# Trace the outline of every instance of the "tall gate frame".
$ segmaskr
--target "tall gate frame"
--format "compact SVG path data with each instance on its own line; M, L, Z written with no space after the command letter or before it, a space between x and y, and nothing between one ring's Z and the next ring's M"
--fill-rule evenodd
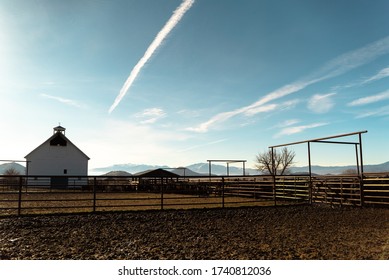
M211 171L212 166L212 162L221 162L226 163L227 167L226 169L227 171L227 176L229 176L229 164L234 163L242 163L243 171L243 176L246 176L246 171L245 165L247 161L248 160L234 160L214 159L210 159L212 160L207 160L209 167L209 176L212 176L212 169Z
M309 172L308 170L309 182L309 202L312 203L314 185L312 173L311 156L311 143L337 144L346 145L354 145L355 147L356 164L357 170L357 176L359 179L359 202L360 206L364 206L364 198L363 194L364 188L364 176L363 159L362 138L362 134L369 132L366 129L365 131L361 131L319 138L289 143L271 146L268 147L271 149L272 158L274 159L274 150L277 148L295 145L302 144L307 144L308 157ZM356 142L336 141L331 140L344 137L353 136L358 134L358 139ZM276 176L274 173L273 177L274 181L274 194L276 197ZM325 192L329 191L327 186L325 186Z

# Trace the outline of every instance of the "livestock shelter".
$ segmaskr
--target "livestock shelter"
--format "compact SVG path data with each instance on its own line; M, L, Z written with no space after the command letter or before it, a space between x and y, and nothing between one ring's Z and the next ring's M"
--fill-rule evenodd
M65 136L65 128L61 126L58 126L53 128L53 135L32 151L25 156L27 164L26 172L29 177L28 184L29 185L55 186L61 188L69 187L69 183L74 186L81 186L87 183L86 181L78 178L79 177L88 176L88 162L90 158L83 152ZM50 180L43 181L39 180L39 176L49 176Z
M169 182L173 181L177 181L180 176L180 175L177 174L163 169L161 168L160 168L152 170L148 170L134 174L139 181L138 183L138 187L142 189L143 188L149 189L152 188L157 188L159 189L162 185L166 185L170 183Z

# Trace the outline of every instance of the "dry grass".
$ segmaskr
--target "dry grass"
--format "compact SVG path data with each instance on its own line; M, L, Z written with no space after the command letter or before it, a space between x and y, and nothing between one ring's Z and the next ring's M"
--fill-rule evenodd
M94 194L89 192L73 191L66 192L62 191L52 191L50 192L30 192L22 194L21 214L36 214L59 213L77 213L97 211L123 211L146 210L173 209L219 208L223 207L256 206L263 206L274 205L273 200L261 200L250 197L227 196L223 198L220 196L201 196L180 194L168 193L163 194L163 201L160 193L152 193L148 192L142 193L138 192L96 193L96 201L94 206ZM18 214L18 193L2 193L0 196L0 209L0 215Z

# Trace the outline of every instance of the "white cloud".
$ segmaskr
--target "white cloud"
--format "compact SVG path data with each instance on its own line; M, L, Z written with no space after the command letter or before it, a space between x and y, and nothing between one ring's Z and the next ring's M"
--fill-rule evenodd
M294 84L286 86L272 93L267 95L263 98L252 104L248 106L236 109L236 110L219 113L207 121L195 127L186 128L188 131L192 131L196 132L203 133L207 132L211 127L219 123L221 123L233 117L243 114L250 117L260 113L273 111L277 109L284 110L294 106L300 101L296 99L279 104L269 104L265 106L263 105L274 99L280 98L282 96L286 95L300 87L301 85Z
M281 103L278 109L283 110L288 110L295 107L299 102L300 104L300 100L298 99L294 99L292 100L291 100Z
M195 127L190 127L185 130L202 133L207 132L212 125L225 121L236 115L240 114L240 112L237 112L237 110L233 111L220 113L216 115L207 121Z
M372 61L378 57L389 53L389 36L382 39L378 40L363 47L346 53L341 55L330 61L311 76L316 77L321 77L320 80L322 80L338 76L358 67Z
M385 78L389 76L389 67L388 67L386 68L385 68L381 70L375 75L363 81L362 84L368 83L379 80Z
M365 118L373 116L378 115L378 112L376 111L371 111L369 112L365 112L357 115L356 118L356 119Z
M389 115L389 106L385 106L380 108L379 108L372 111L368 111L363 113L358 114L356 117L357 119L370 117L375 116L385 116Z
M277 110L286 110L295 107L299 102L299 100L295 99L293 100L288 101L278 104L273 103L271 104L267 104L260 106L254 107L246 110L244 114L246 116L251 116L261 113L269 112Z
M389 67L382 69L376 74L368 78L361 79L358 81L352 82L348 84L343 85L339 85L332 88L332 90L341 90L347 88L357 87L360 86L376 81L380 80L384 78L389 77Z
M335 93L330 93L326 94L316 94L312 96L308 102L308 108L312 111L319 114L326 113L332 109L335 104L331 97L337 94Z
M79 108L83 107L82 105L77 102L77 101L60 97L46 94L40 94L40 96L47 99L51 99L59 102L70 106Z
M159 120L160 119L166 116L166 113L160 108L149 108L135 115L136 118L141 119L143 119L139 122L142 124L152 124Z
M324 126L329 124L327 123L314 123L314 124L298 126L287 127L282 129L281 131L274 136L274 138L278 138L285 135L290 135L300 133L308 129Z
M246 116L252 116L257 114L260 113L268 112L273 111L280 106L276 104L268 104L266 105L260 106L247 110L245 113Z
M298 91L302 89L307 86L311 82L295 82L297 83L290 84L282 87L266 95L260 99L256 102L244 107L239 108L235 110L220 113L211 118L207 121L202 123L196 127L186 129L188 130L198 132L206 132L213 126L218 123L223 122L231 118L241 114L245 114L247 116L251 116L256 114L255 112L260 113L258 112L263 112L263 105L271 101L282 97ZM268 110L271 107L267 107Z
M373 60L382 55L389 53L389 36L377 41L376 41L361 48L343 54L330 61L318 70L303 80L294 82L286 85L274 91L269 93L262 97L257 101L247 106L230 111L220 113L212 117L207 121L202 123L196 127L188 128L188 130L199 132L206 132L218 123L224 122L225 121L240 114L251 115L261 112L258 108L269 102L289 95L297 92L311 85L321 81L341 75L355 68L365 64Z
M290 119L278 124L276 127L282 128L283 127L287 127L298 123L301 122L299 119Z
M365 97L357 99L349 103L348 102L348 106L359 106L377 102L387 99L389 99L389 90L383 92L378 94Z

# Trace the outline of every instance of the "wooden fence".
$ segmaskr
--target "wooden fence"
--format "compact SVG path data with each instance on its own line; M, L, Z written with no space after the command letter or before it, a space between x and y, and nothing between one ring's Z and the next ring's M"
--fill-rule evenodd
M53 179L47 176L38 177L22 176L4 176L0 178L0 215L15 215L41 213L96 212L100 211L162 209L215 208L245 206L271 206L296 204L319 203L334 205L369 206L389 207L389 174L368 174L362 179L356 176L318 176L314 177L304 176L230 176L159 178L148 178L117 176L62 177Z

